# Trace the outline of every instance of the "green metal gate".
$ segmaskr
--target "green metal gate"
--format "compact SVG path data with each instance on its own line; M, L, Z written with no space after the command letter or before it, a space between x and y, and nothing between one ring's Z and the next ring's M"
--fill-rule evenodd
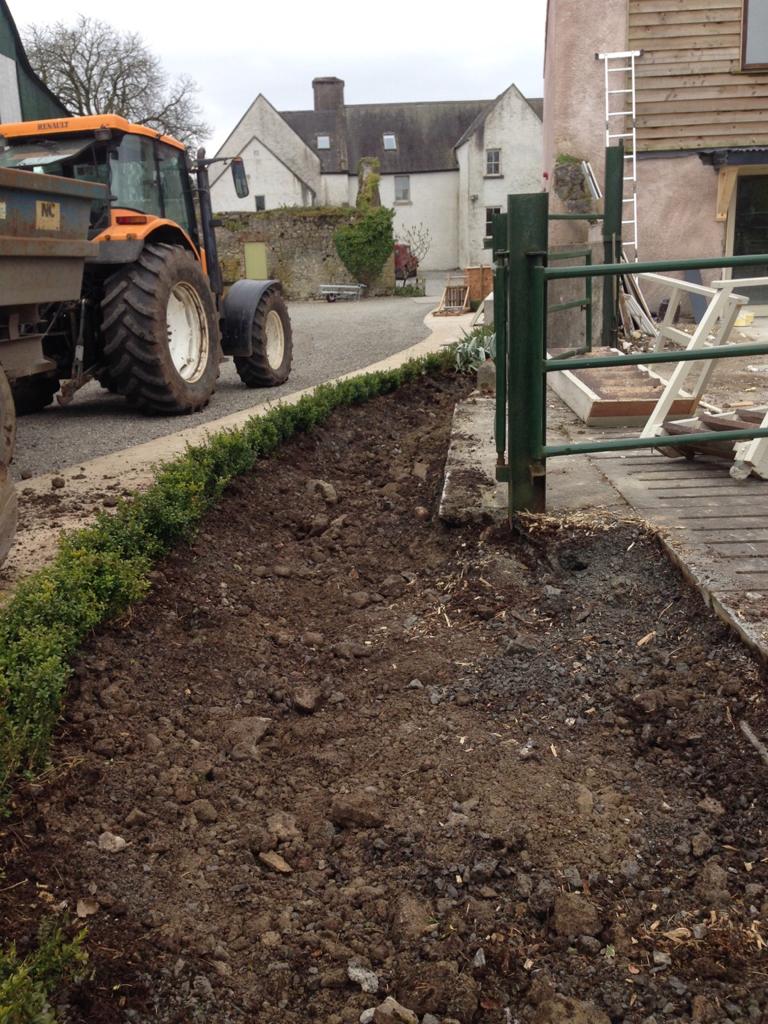
M597 215L549 215L547 193L508 196L507 212L494 219L493 249L495 266L494 291L497 367L496 422L497 479L508 482L510 512L544 511L546 503L546 461L550 458L568 455L699 444L710 441L739 441L768 436L768 429L760 428L641 438L636 437L553 445L546 444L546 374L556 371L716 359L768 354L768 343L714 347L691 351L654 352L595 356L588 352L576 357L548 358L546 337L547 289L550 281L573 279L603 279L603 344L615 341L618 278L621 274L729 268L768 262L768 255L625 263L619 262L621 213L615 214L616 169L621 152L619 146L607 150L607 186L603 233L606 255L613 254L605 263L571 267L551 266L552 258L548 253L548 229L550 218L593 220ZM589 289L582 303L592 297Z

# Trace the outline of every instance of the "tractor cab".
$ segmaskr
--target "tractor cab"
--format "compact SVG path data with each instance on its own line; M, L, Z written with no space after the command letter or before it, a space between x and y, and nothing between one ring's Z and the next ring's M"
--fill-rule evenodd
M53 122L32 122L3 125L3 144L0 153L0 166L15 168L104 184L108 190L108 200L95 202L92 207L90 237L98 241L107 233L110 240L127 235L136 236L136 228L160 220L177 224L197 250L201 245L196 221L189 164L184 146L178 141L116 116L71 118Z

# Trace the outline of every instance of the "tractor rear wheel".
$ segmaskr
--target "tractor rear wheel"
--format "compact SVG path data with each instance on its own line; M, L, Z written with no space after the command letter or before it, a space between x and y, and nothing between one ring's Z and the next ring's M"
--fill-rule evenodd
M9 468L15 450L16 413L13 394L5 372L0 367L0 565L4 562L15 536L17 524L17 494L15 486L10 476Z
M135 264L118 272L107 280L102 301L102 334L105 369L104 380L144 413L172 415L195 412L205 406L214 390L219 371L220 349L218 318L209 283L199 263L189 251L181 247L164 244L148 244Z
M287 307L280 292L276 288L266 292L257 307L252 326L252 355L247 357L235 356L234 360L237 371L243 383L252 388L277 386L288 380L292 362L292 329Z
M38 412L50 405L60 386L59 378L56 373L38 373L16 379L10 387L12 392L16 413L22 415Z

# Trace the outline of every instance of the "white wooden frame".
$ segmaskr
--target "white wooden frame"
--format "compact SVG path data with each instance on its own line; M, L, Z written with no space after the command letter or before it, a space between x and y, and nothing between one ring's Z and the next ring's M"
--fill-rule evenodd
M665 341L690 351L727 345L734 324L742 307L748 304L749 298L734 291L738 289L768 285L768 277L717 280L709 287L657 274L638 275L670 286L671 290L668 307L661 325L655 348L661 350ZM694 362L679 362L640 435L644 438L657 436L663 432L664 424L693 367ZM768 437L736 443L731 476L736 479L744 479L752 473L768 480ZM705 313L693 334L689 335L672 326L683 292L687 292L708 296L709 302ZM686 390L696 398L701 398L718 360L699 361L699 371L695 386ZM768 429L768 412L760 425Z

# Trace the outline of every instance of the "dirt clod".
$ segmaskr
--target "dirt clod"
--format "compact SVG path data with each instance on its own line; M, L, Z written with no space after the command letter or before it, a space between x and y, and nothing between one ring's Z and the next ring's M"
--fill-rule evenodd
M259 861L272 870L280 874L288 875L292 873L293 869L281 855L273 851L267 852L260 852L258 856Z
M344 828L375 828L383 825L384 817L379 801L370 794L365 792L358 792L350 794L335 796L331 804L330 817L333 823Z
M557 934L571 939L581 935L595 936L602 928L599 914L595 905L586 897L577 892L563 892L556 896L554 902L553 927Z
M304 714L312 714L317 711L322 702L322 691L314 687L302 686L293 691L293 704L296 710Z
M99 837L98 842L98 846L101 851L112 853L116 853L120 852L126 848L127 844L126 839L108 831L104 831Z
M218 821L218 812L212 802L207 799L198 799L192 802L191 807L192 812L198 821L205 824L210 824Z
M372 1019L375 1024L419 1024L419 1018L413 1011L403 1006L392 997L388 997L383 1003L376 1007Z
M559 995L542 1003L533 1018L532 1024L611 1024L610 1019L606 1014L591 1003Z

